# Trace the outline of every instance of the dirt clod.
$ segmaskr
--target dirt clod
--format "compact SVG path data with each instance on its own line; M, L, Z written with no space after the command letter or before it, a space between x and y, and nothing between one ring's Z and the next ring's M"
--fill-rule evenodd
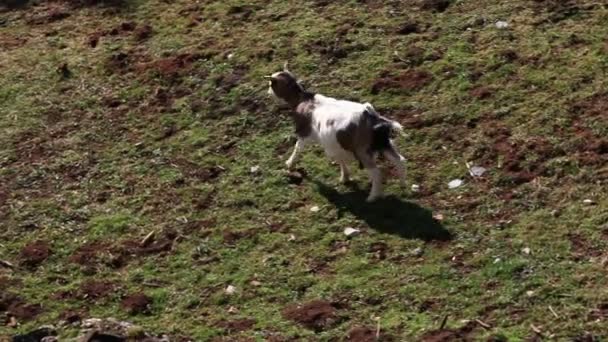
M31 267L35 267L39 265L47 259L51 253L51 249L48 243L44 241L37 241L23 247L20 253L21 262L24 266Z
M371 89L371 94L378 94L383 91L387 90L399 92L408 92L421 89L432 81L433 77L429 72L422 70L410 70L396 76L391 76L386 73L375 81Z
M348 332L347 336L346 341L353 342L365 342L388 341L386 342L394 341L394 337L385 333L381 331L378 337L377 334L377 330L371 327L363 326L358 326L353 328Z
M217 323L217 326L226 330L230 333L233 332L240 332L248 330L252 328L256 324L256 320L252 319L238 319L240 320L226 321L221 321Z
M79 296L84 299L88 299L95 300L103 298L109 295L115 290L116 286L112 282L106 281L101 281L89 280L81 285L79 289Z
M331 326L337 322L337 317L336 308L329 302L321 300L318 300L300 305L296 305L294 304L286 307L282 312L284 318L295 322L309 329L317 331L321 331Z
M124 298L121 302L121 308L130 314L135 315L135 314L148 313L150 312L150 307L153 302L152 298L142 293L135 293Z
M425 10L428 10L438 12L443 12L448 9L449 5L450 7L451 1L449 0L423 0L421 4L421 8Z

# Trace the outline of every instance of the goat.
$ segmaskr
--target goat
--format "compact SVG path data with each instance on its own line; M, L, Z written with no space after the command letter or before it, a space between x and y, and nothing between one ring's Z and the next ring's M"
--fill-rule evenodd
M295 131L297 139L293 152L285 164L288 169L293 169L299 154L307 143L320 143L328 157L334 160L339 164L341 172L340 183L349 182L349 171L346 164L354 160L358 161L360 169L364 167L368 172L371 182L371 189L367 201L372 202L383 196L381 172L375 161L377 154L381 153L394 164L402 184L405 184L405 175L404 158L396 150L390 138L390 133L394 131L403 132L402 126L398 123L383 117L378 114L370 103L360 103L336 99L307 91L288 69L286 62L283 70L266 77L269 81L268 93L284 101L291 107L292 111L290 115L295 125Z

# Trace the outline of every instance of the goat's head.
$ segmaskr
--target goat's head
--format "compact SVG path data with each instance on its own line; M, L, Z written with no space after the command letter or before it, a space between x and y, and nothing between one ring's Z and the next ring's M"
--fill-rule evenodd
M269 76L265 76L265 78L269 79L269 85L268 94L272 95L289 103L293 103L299 101L305 91L304 87L298 81L294 74L289 71L287 67L287 61L283 67L283 71L277 72Z

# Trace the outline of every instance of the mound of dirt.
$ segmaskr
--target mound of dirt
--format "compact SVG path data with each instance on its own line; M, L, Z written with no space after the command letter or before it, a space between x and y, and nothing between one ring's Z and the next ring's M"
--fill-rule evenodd
M376 79L371 89L371 94L378 94L382 91L389 90L399 92L408 92L418 90L429 84L433 80L433 76L429 72L422 70L409 70L396 76L392 76L387 72L383 73L380 78Z
M426 10L437 12L443 12L448 9L448 8L451 4L451 0L423 0L421 3L421 9Z
M394 337L382 332L378 335L376 329L369 327L354 327L348 332L347 336L346 341L353 342L370 342L385 341L389 342L391 341L395 341Z
M314 331L321 331L334 325L338 320L336 307L329 302L321 300L316 300L300 305L292 304L283 309L282 314L284 318L292 321Z
M239 320L227 321L220 321L215 325L226 330L230 333L235 332L240 332L248 330L252 328L256 324L256 320L252 319L237 319Z
M122 309L132 315L146 313L150 313L150 307L153 302L152 298L143 293L136 293L127 296L122 300L120 305Z
M36 241L23 247L20 252L21 264L28 267L36 267L46 260L51 254L51 249L48 243L44 241Z
M30 320L34 318L42 312L42 307L38 304L27 304L24 300L17 296L9 293L6 293L0 296L0 312L6 311L7 317L14 317L20 321Z
M83 299L96 300L103 298L115 291L116 287L114 283L107 281L102 281L90 280L80 285L79 291L79 297Z
M439 329L427 332L422 335L419 339L419 341L424 342L467 342L475 340L470 336L471 332L475 329L477 323L471 322L458 329Z

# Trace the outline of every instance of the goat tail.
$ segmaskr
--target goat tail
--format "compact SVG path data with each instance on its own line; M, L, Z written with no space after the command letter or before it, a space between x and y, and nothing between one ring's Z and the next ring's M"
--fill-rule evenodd
M399 123L393 120L391 120L382 116L378 114L373 106L368 102L364 104L364 105L366 109L369 113L374 115L380 118L380 119L389 123L392 130L402 135L403 136L407 136L404 132L403 126Z

